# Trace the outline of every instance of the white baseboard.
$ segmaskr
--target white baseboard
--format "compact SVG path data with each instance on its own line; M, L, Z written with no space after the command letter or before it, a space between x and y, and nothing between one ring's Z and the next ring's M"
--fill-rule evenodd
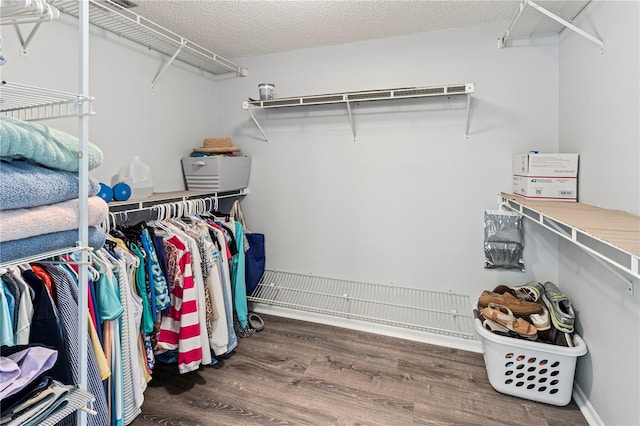
M585 418L590 426L604 426L604 422L602 420L598 415L596 411L580 387L574 382L573 392L572 396L579 408Z
M253 302L250 306L254 312L289 318L299 320L318 323L360 331L367 332L398 338L473 352L482 353L482 345L480 341L436 334L417 330L408 329L381 324L321 314L258 303Z

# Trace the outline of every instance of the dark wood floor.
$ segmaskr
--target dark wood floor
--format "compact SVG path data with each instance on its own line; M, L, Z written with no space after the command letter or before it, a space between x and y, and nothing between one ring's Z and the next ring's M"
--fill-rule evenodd
M264 331L240 340L238 348L220 370L209 367L180 376L175 365L157 367L145 395L143 411L132 425L240 425L263 424L324 425L562 425L587 425L586 421L573 401L567 407L558 407L500 394L490 386L481 354L435 346L377 335L277 317L261 315L266 325Z

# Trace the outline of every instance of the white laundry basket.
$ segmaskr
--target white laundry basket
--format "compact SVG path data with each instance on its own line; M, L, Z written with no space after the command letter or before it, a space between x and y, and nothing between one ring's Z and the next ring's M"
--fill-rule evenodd
M474 322L476 331L482 340L484 358L489 381L495 390L502 393L558 406L566 406L571 400L575 369L577 358L587 353L586 345L579 335L573 333L574 347L564 347L540 342L530 341L497 335L484 328L480 320L476 318Z

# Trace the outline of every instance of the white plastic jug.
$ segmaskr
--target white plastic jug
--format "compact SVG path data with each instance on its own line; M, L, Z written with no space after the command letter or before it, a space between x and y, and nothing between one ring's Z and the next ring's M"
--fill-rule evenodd
M135 155L129 162L121 167L118 178L120 182L124 182L130 186L131 190L131 199L146 198L153 194L153 180L150 167L145 163L140 160L139 156Z

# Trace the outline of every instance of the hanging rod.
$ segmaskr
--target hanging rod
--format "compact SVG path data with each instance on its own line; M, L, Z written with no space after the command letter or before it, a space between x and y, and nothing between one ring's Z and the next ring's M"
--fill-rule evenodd
M155 204L147 207L121 210L110 212L105 227L108 230L112 229L112 226L129 222L129 215L138 216L143 213L146 213L146 219L136 217L135 222L158 220L162 217L161 211L171 212L166 218L179 218L185 214L199 214L213 210L217 210L218 206L218 200L214 197L202 198ZM200 209L196 204L200 202L203 203Z
M178 218L182 216L182 212L189 214L191 213L196 214L200 213L202 209L209 211L218 209L218 202L220 199L233 198L243 196L249 193L248 187L241 190L224 193L198 193L194 194L193 191L183 191L164 193L158 193L151 196L152 199L148 199L138 200L134 202L123 202L109 203L109 216L103 225L103 229L110 230L115 225L130 221L128 215L139 216L134 220L137 222L158 219L161 207L172 212L171 217ZM197 202L204 202L204 206L199 211ZM146 212L146 219L140 219L139 215ZM208 201L209 206L205 205Z
M162 193L155 193L149 197L144 199L131 200L118 202L110 202L109 205L110 210L114 211L141 209L149 208L155 205L170 202L175 202L186 201L194 199L210 197L219 199L239 197L249 194L249 188L245 188L240 190L219 193L215 192L178 191Z

